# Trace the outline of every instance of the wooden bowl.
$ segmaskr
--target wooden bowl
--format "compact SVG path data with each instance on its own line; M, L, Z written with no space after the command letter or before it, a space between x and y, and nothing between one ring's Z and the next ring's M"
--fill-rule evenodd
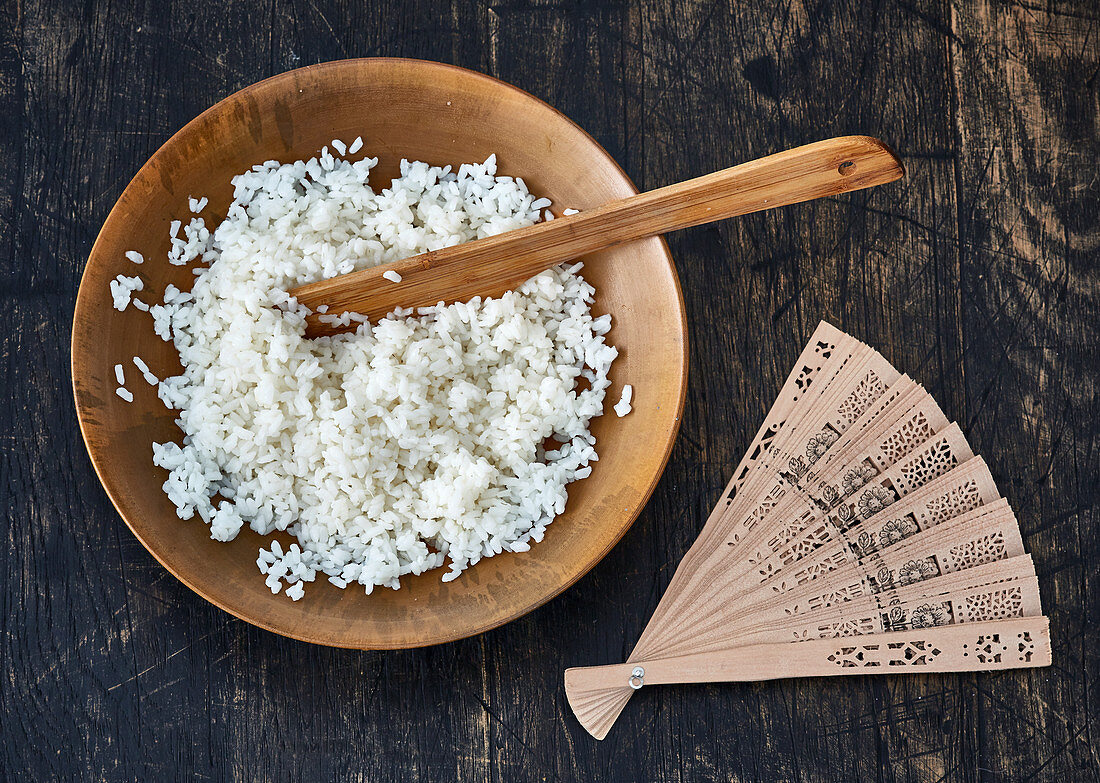
M167 473L151 463L151 443L181 438L173 417L133 366L132 357L141 356L160 378L180 372L175 349L154 335L150 316L131 307L121 313L113 309L108 283L118 274L141 276L146 293L159 299L168 282L188 290L193 278L189 268L168 265L169 222L189 218L187 196L210 197L202 215L211 228L221 220L232 198L231 176L267 159L290 161L310 157L334 138L364 137L363 153L381 157L372 185L388 184L402 157L442 164L481 161L495 151L502 174L522 176L534 193L552 198L556 209L592 207L636 192L627 176L590 136L550 106L493 78L442 64L400 59L364 59L323 64L285 73L249 87L216 104L177 133L142 167L110 213L93 248L80 287L73 323L72 366L76 407L87 448L104 488L133 533L167 569L204 598L242 619L281 634L310 642L365 649L413 647L455 640L493 628L536 608L577 580L608 552L635 520L659 478L677 433L686 385L686 329L683 300L669 251L661 238L641 241L587 257L583 275L597 287L596 312L611 312L614 326L608 338L620 351L603 415L592 423L600 458L589 478L569 485L569 505L530 552L486 558L451 582L442 583L443 569L403 580L401 590L378 589L367 597L361 588L337 589L320 577L297 603L269 592L254 562L263 540L246 527L232 544L215 543L199 518L181 522L161 489ZM610 410L626 383L634 385L634 412L620 420ZM124 364L133 404L115 396L114 364ZM137 267L123 256L129 249L143 253L147 262Z

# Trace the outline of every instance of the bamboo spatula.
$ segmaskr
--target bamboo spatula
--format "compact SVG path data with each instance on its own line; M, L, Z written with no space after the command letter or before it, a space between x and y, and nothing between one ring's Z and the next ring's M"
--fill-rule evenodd
M417 307L500 295L551 266L607 247L713 221L892 182L905 174L898 157L882 141L866 136L845 136L819 141L547 222L304 285L289 292L312 311L326 304L328 316L350 311L375 321L398 307ZM340 327L322 322L316 312L307 319L307 336L316 337L354 329L358 324ZM389 271L398 273L401 282L393 282L382 275Z

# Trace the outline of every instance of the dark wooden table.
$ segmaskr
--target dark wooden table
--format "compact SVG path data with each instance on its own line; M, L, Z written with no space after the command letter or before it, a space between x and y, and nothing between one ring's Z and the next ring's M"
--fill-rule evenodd
M3 556L0 562L0 776L2 780L697 781L717 780L1082 781L1099 777L1100 387L1100 156L1097 71L1100 58L1100 10L1095 3L811 0L807 2L618 2L374 3L266 0L119 3L10 0L0 5L0 200ZM592 133L645 189L829 135L866 132L891 141L904 159L910 176L899 185L680 233L669 238L688 300L692 375L680 438L658 491L623 542L583 580L541 610L481 637L432 649L371 654L304 645L251 627L206 604L161 568L126 529L97 483L77 431L68 370L70 316L84 261L105 215L139 165L180 126L228 93L274 73L325 60L374 55L409 56L460 64L512 82L558 107ZM1056 664L1050 669L986 675L913 676L655 689L636 696L606 742L596 743L573 721L560 686L563 667L623 660L810 331L823 316L861 337L930 388L987 460L1020 519L1052 620Z

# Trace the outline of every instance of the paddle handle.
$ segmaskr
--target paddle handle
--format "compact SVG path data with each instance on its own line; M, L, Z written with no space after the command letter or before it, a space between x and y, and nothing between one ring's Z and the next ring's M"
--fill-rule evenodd
M861 135L824 140L775 154L723 170L517 230L301 286L289 292L310 309L326 304L330 315L352 310L373 320L391 312L396 306L413 307L500 295L547 268L591 252L634 240L758 211L857 190L896 180L904 175L904 168L895 154L879 140ZM311 316L307 332L312 336L339 331ZM396 283L381 277L387 271L396 272L402 279Z

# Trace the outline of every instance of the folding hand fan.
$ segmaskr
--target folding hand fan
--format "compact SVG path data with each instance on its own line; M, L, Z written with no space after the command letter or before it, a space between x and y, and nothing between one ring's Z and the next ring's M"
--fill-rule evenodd
M949 422L929 393L872 349L822 321L806 347L695 543L689 549L626 664L568 669L565 674L566 693L574 713L588 731L602 740L634 691L646 685L876 673L978 671L1050 665L1049 621L1042 615L1037 581L1013 512L1000 495L984 461L972 453L958 425Z

